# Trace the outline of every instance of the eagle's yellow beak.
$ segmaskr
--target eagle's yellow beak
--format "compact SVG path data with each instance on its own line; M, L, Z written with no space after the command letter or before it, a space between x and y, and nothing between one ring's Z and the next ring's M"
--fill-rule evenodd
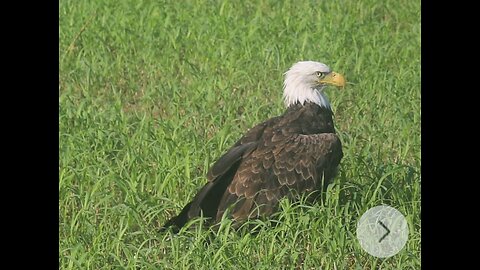
M334 72L331 72L323 78L318 82L322 83L344 88L343 87L345 86L345 80L344 76L338 73Z

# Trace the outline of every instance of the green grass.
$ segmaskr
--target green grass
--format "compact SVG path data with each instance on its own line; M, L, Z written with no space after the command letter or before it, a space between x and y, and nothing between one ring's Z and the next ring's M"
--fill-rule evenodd
M420 1L407 0L325 1L154 1L126 0L82 1L60 0L60 67L59 262L62 269L414 269L420 269L421 240L420 175ZM283 113L282 93L283 73L298 60L317 60L325 63L346 76L350 84L343 90L329 89L327 93L334 109L336 126L343 143L345 155L338 175L322 201L312 206L284 201L277 226L262 225L261 221L253 221L261 227L257 234L231 231L229 220L225 220L218 234L199 228L187 230L176 236L157 233L161 223L180 210L206 181L205 175L210 165L238 139L245 130L266 119ZM356 222L367 209L380 204L393 205L407 217L410 231L408 243L400 253L388 259L377 259L363 251L356 238Z

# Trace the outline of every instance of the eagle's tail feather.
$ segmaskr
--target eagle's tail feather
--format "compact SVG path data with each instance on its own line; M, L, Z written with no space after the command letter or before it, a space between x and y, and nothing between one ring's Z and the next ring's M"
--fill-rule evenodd
M186 205L178 215L173 217L166 222L160 229L160 233L165 231L170 227L172 227L173 232L176 233L187 223L188 219L188 213L190 209L192 202L191 202Z

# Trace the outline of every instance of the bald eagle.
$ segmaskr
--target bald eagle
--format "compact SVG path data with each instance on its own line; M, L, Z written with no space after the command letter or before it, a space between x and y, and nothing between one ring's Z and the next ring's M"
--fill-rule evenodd
M343 76L333 71L323 63L311 61L302 61L294 64L285 74L283 97L286 109L283 115L277 116L257 125L249 130L222 156L216 161L207 173L208 181L182 210L179 215L173 217L162 226L162 231L170 227L176 232L191 219L202 215L210 220L210 224L217 223L228 209L229 217L239 224L248 219L266 217L277 211L281 199L287 197L293 199L297 196L323 190L332 179L343 156L341 142L335 132L330 103L324 92L325 87L329 85L344 87L345 81Z

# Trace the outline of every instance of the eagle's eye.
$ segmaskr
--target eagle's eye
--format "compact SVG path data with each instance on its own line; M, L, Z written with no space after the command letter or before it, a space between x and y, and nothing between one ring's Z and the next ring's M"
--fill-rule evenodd
M323 76L326 75L322 72L319 71L315 72L315 75L319 78L325 77Z

